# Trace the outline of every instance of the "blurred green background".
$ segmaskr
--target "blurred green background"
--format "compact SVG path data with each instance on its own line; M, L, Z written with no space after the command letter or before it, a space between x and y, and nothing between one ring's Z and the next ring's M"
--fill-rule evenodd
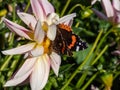
M110 23L97 17L93 12L91 8L95 8L103 12L101 5L99 2L92 6L90 0L49 0L53 5L55 8L57 14L61 17L67 14L69 14L74 12L78 15L77 16L74 20L72 27L74 33L80 36L83 40L87 42L88 46L89 47L85 50L77 52L74 52L73 56L71 57L64 55L60 56L62 57L62 63L60 69L59 75L57 78L55 75L52 70L51 70L48 82L46 86L43 90L61 90L68 82L75 72L76 73L74 77L64 89L65 90L93 90L90 88L94 88L97 87L101 90L113 90L120 90L120 79L119 81L120 75L120 59L119 55L115 55L111 53L114 51L120 49L120 43L119 45L120 37L120 28L114 26ZM25 26L24 24L17 15L17 11L25 12L33 14L32 13L32 12L29 0L0 0L0 49L1 51L7 49L21 45L27 43L27 40L23 39L19 40L19 36L15 35L15 34L10 32L8 28L5 25L2 20L3 17L5 17L12 21L20 24L21 25ZM13 73L20 68L24 61L24 56L22 55L6 56L4 55L0 52L0 90L30 90L30 88L29 83L25 84L25 85L6 88L3 87L6 81L10 79Z

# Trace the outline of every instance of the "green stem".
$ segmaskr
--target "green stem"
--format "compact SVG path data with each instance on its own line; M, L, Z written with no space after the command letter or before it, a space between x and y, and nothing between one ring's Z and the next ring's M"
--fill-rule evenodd
M30 1L29 1L24 11L25 12L27 12L28 8L29 10L30 5Z
M94 61L91 62L91 65L94 65L104 53L108 48L108 45L106 45L102 51L101 50L101 54L100 52L99 54ZM101 46L103 42L106 37L111 31L110 31L105 35L104 36L101 40L103 41L99 41L101 42L97 45L100 47ZM77 86L78 89L80 86L81 84L82 86L81 77L77 83L78 86L79 84L79 87ZM96 51L99 49L98 46ZM86 73L87 73L87 72L86 71Z
M9 56L8 56L7 60L5 60L5 61L2 66L1 65L0 71L4 70L5 66L6 68L9 63L13 55Z
M88 83L87 81L86 84L82 87L83 88L79 90L86 90L86 89L90 84L96 77L98 74L98 72L97 72L89 79Z
M4 68L6 68L10 61L13 56L13 55L9 56L6 56L6 58L7 58L3 64L0 68L0 71L4 70ZM13 44L14 40L14 32L8 41L10 46ZM15 21L16 15L15 8L13 9L14 10L13 13L13 21ZM16 66L18 61L15 61L13 62L11 67L15 67ZM27 11L30 5L30 0L25 9L25 13ZM13 6L14 4L14 8L15 6L15 4L14 2ZM8 75L10 75L9 73ZM20 23L20 22L19 21L19 23Z
M16 15L16 11L15 7L16 3L13 3L13 8L14 6L13 11L13 21L15 21Z
M106 45L102 51L101 50L101 54L100 52L99 54L94 61L92 61L91 65L94 65L104 53L108 48L110 46ZM108 34L112 32L112 30L111 30L107 32L107 35L106 33L100 41L100 43L99 43L95 52L97 52L100 47L104 41L105 39L108 35ZM76 84L80 85L82 83L80 82ZM84 90L85 90L85 88L81 88ZM87 87L87 85L83 86L86 87ZM89 85L89 84L88 83L88 85Z
M4 70L5 66L6 68L7 66L8 65L10 61L13 56L13 55L9 56L6 56L7 60L5 60L4 64L1 66L0 71ZM8 39L9 45L10 46L12 46L14 39L14 32L11 37L10 35L10 38ZM16 15L15 8L15 4L17 3L13 3L13 8L14 6L13 11L13 21L15 21Z
M71 8L68 13L69 15L75 8L79 7L82 8L82 5L81 4L77 4Z
M89 72L84 72L86 73L82 75L82 76L78 81L76 85L76 88L80 88L82 84L88 73ZM92 63L91 65L94 65L99 59L108 48L108 45L106 45L99 55L97 57ZM84 78L83 79L83 77L84 77Z
M65 12L71 1L72 0L67 0L67 3L65 4L63 9L61 13L61 18L63 16Z
M76 85L76 88L80 88L80 86L81 86L83 81L85 81L82 79L85 79L87 75L88 72L84 72L86 73L82 75L84 78L81 77L78 81ZM103 54L107 49L108 47L108 45L106 45L99 55L94 61L92 64L93 65L96 61L97 63L97 61Z
M118 72L114 75L114 79L116 79L120 74L120 72Z
M95 60L90 64L93 65L94 65L104 53L108 48L110 46L106 45L102 51L101 50L101 54L100 52L99 54Z
M12 46L14 39L14 33L12 33L12 34L9 38L8 40L9 44L9 46ZM14 6L13 11L13 20L11 21L15 21L16 17L16 12L15 7L16 3L13 3L13 8Z
M68 13L68 14L72 13L72 12L75 8L79 7L83 9L84 9L82 5L81 4L77 4L71 8ZM76 27L78 27L80 23L81 22L77 22L75 26Z
M62 90L64 90L72 80L76 75L78 72L78 71L82 69L82 68L86 63L89 58L93 52L95 48L96 47L99 40L103 32L103 30L101 30L98 35L93 46L88 55L83 62L75 71L66 83L61 89Z
M18 60L14 60L12 63L11 67L10 65L11 70L8 72L7 76L10 77L18 64L17 64L19 60ZM18 56L18 59L21 57L19 56Z
M9 46L12 46L13 45L15 33L12 33L12 35L10 35L8 40L9 44Z
M76 85L76 88L80 88L83 84L86 77L88 73L88 71L85 71L82 75L78 81ZM82 83L81 84L81 82L82 82Z
M103 36L98 45L94 53L95 53L93 57L92 58L93 61L96 55L97 55L98 51L106 38L113 30L112 28L111 30L110 30ZM93 62L92 60L91 63Z
M75 26L76 27L78 27L80 23L81 22L77 22Z
M30 5L30 1L29 1L24 11L25 12L27 12L28 8L29 10ZM22 20L19 20L18 24L20 24Z
M99 33L99 34L96 39L94 43L92 48L87 56L84 61L80 66L79 68L82 69L80 68L84 66L82 65L86 65L85 64L93 52L96 47L98 42L100 39L103 32L103 31L102 29Z

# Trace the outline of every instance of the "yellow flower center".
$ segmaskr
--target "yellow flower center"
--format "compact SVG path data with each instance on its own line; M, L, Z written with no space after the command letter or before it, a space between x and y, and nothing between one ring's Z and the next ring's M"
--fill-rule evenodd
M49 50L51 42L49 38L45 37L45 38L42 44L44 48L44 53L50 53L50 48ZM48 28L48 24L45 22L43 22L42 28L47 34Z
M42 44L44 48L44 53L50 53L50 48L49 50L51 42L49 38L45 38L44 42Z
M48 24L45 22L43 22L42 28L46 33L48 30Z

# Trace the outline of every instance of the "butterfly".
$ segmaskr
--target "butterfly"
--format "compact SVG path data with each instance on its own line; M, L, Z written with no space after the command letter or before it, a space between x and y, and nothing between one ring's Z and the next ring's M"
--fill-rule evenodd
M55 40L52 42L52 48L56 53L61 54L65 54L71 56L73 55L73 51L79 51L87 48L87 46L86 42L82 41L80 37L78 35L74 34L70 26L63 24L58 24L57 27L57 31Z

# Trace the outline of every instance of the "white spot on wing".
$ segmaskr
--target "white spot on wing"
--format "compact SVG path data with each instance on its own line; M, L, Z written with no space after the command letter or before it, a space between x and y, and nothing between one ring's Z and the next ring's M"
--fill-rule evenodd
M79 51L79 46L77 46L76 49L76 51Z
M81 42L79 42L79 45L81 45Z

